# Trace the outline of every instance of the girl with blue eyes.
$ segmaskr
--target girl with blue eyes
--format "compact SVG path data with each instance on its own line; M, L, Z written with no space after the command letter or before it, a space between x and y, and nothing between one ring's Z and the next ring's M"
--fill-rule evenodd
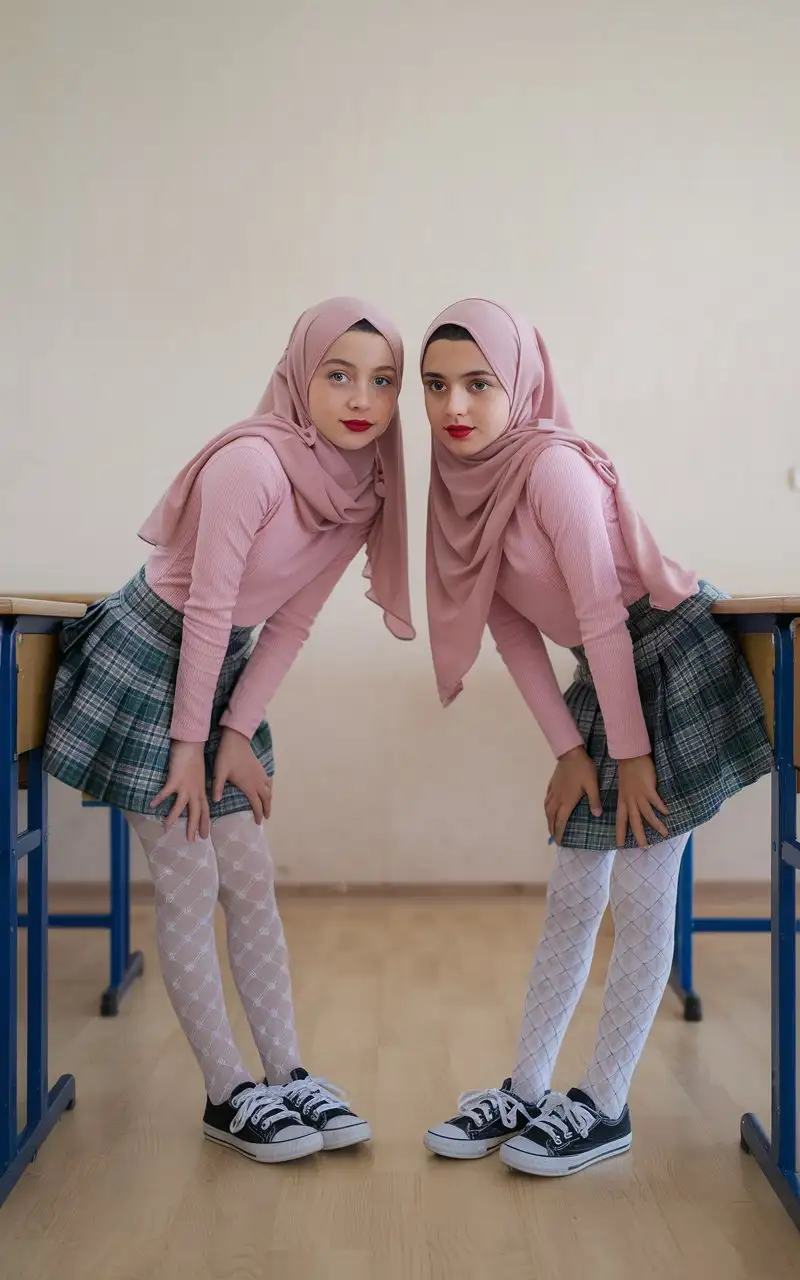
M204 1076L207 1098L203 1122L205 1136L261 1162L278 1162L365 1141L371 1132L337 1091L302 1068L296 1036L287 953L274 891L274 869L262 822L271 812L273 745L264 712L308 635L312 622L350 562L365 546L370 599L381 607L388 630L399 639L413 639L408 591L405 486L398 398L403 368L402 340L392 324L363 300L337 297L303 313L254 416L230 428L206 445L177 477L139 533L153 552L135 579L64 629L46 753L47 772L97 799L124 810L142 843L155 886L157 940L162 972L171 1001ZM254 1082L235 1044L224 1002L213 924L217 899L225 911L230 965L266 1075Z

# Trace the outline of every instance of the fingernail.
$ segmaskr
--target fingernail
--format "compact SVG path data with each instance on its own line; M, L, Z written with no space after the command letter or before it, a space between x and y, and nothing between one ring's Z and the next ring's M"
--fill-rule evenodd
M597 817L601 817L602 815L602 810L598 809L592 809L591 811L593 816Z

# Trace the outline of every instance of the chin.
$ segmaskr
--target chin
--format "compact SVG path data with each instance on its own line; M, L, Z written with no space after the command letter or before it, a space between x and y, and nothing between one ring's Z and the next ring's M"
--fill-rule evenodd
M455 440L445 432L441 438L445 448L455 456L465 457L469 457L480 452L484 446L475 433L464 440Z
M373 429L362 434L349 432L337 437L334 442L338 448L344 451L358 451L363 449L374 443L381 433Z

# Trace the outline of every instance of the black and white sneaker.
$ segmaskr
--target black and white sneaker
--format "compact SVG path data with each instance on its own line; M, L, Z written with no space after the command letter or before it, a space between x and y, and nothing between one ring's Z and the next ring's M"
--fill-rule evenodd
M353 1112L343 1091L325 1079L313 1077L304 1068L295 1068L285 1086L269 1086L269 1092L298 1114L303 1123L319 1133L324 1150L342 1149L368 1141L372 1137L369 1123Z
M232 1148L258 1162L275 1163L293 1160L316 1153L322 1148L322 1140L318 1131L302 1122L298 1114L287 1107L262 1084L245 1083L237 1087L227 1101L216 1105L207 1100L203 1123L204 1136L210 1140Z
M542 1104L539 1117L523 1132L505 1143L500 1150L500 1160L512 1168L526 1173L552 1177L567 1176L593 1164L624 1153L630 1148L632 1140L630 1113L627 1105L618 1120L610 1120L601 1114L590 1097L580 1090L574 1088L566 1095L554 1092L548 1094Z
M427 1149L437 1155L459 1159L477 1159L488 1155L508 1140L510 1135L524 1131L539 1113L535 1104L524 1101L511 1091L511 1079L507 1078L500 1088L494 1088L462 1094L458 1101L459 1114L449 1121L428 1130L424 1140Z

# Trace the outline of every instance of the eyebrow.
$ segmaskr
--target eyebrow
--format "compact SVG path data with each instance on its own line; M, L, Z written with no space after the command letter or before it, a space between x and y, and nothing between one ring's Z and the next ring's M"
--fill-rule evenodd
M345 367L355 371L356 367L353 363L343 359L330 358L322 362L322 367L329 365L335 365L341 367ZM379 372L388 371L396 373L396 366L389 364L374 367L373 372Z
M496 378L497 376L493 371L485 370L473 370L457 376L464 378ZM445 375L431 370L423 370L423 376L442 380L446 380Z

